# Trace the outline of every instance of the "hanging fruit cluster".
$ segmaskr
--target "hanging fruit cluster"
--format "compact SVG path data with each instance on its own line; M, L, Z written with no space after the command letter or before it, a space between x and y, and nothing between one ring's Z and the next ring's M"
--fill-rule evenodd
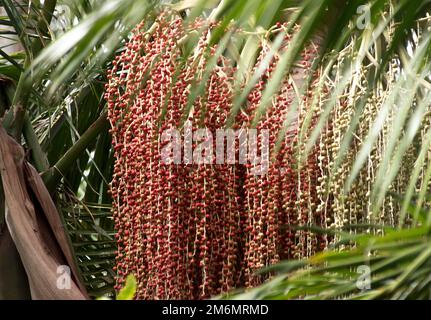
M247 214L244 236L246 240L244 263L245 286L253 286L259 284L264 279L254 275L256 270L275 263L281 259L298 258L304 257L324 248L327 244L325 238L313 236L306 231L297 231L287 228L287 226L298 226L321 225L321 216L316 213L317 194L315 188L319 174L317 167L317 149L315 148L306 156L306 160L299 164L297 160L297 152L301 152L298 142L299 127L303 123L306 106L310 104L311 93L314 82L301 101L297 102L298 110L294 111L296 96L294 86L303 86L307 80L308 73L302 71L310 69L312 60L316 53L314 46L305 49L300 58L299 67L293 68L292 73L299 77L286 77L281 86L280 90L265 113L259 120L257 127L258 131L266 129L269 131L269 150L275 150L279 148L274 154L266 175L254 175L251 171L249 164L246 169L244 187L244 209ZM243 122L248 126L252 126L252 121L261 103L262 95L278 61L277 54L249 96L246 111L248 117ZM261 62L269 53L269 47L263 47L253 72L257 72ZM289 126L285 128L285 120L293 116L294 118ZM287 47L291 36L287 33L284 40ZM280 135L283 131L284 133L280 140Z
M297 77L286 76L278 93L257 123L256 131L269 130L269 150L279 149L264 175L253 174L253 164L197 164L189 159L180 163L164 163L161 158L165 143L160 138L163 131L180 128L182 140L194 135L197 129L204 127L215 137L216 130L224 128L233 105L234 69L227 58L219 57L208 78L204 76L211 57L216 54L217 47L210 47L210 35L215 25L198 21L186 27L181 19L164 12L156 21L150 31L145 32L144 22L137 26L124 51L115 59L109 72L105 98L108 102L108 116L112 129L115 165L111 189L118 249L116 268L118 289L123 283L126 275L133 273L138 281L137 299L190 299L205 298L242 286L255 286L265 279L254 274L256 270L286 258L302 258L324 248L328 244L325 237L311 235L307 230L293 230L285 227L293 225L305 226L325 224L327 218L319 208L319 196L317 189L322 172L318 147L313 148L301 162L296 155L304 153L298 134L312 96L313 82L302 100L295 104L297 82L305 82L306 73L299 71L309 68L316 51L313 45L304 50L294 71ZM252 127L256 111L262 102L262 94L280 58L276 54L248 96L247 101L236 117L235 129ZM181 41L190 29L203 30L199 42L186 62L181 60ZM254 71L258 70L270 49L263 44ZM191 98L191 88L203 84L203 92L195 99ZM294 119L289 127L285 129L284 122L289 115ZM287 47L291 36L286 33L284 40ZM260 135L257 140L258 150L263 142ZM283 25L278 25L279 32L284 32Z
M181 127L184 112L189 104L190 85L201 81L195 76L203 73L207 62L208 38L211 26L204 32L194 53L184 65L179 66L180 49L176 39L181 39L185 33L181 20L161 16L151 34L141 33L142 25L138 26L126 49L113 63L106 95L109 105L109 119L111 123L116 162L111 189L117 234L118 248L117 262L118 286L122 284L126 275L132 273L136 275L139 285L137 298L201 298L227 291L237 286L253 286L263 281L253 273L264 266L278 262L280 258L303 257L323 248L326 242L303 231L287 231L285 225L321 224L322 217L314 214L317 198L315 187L318 173L316 153L311 153L301 168L295 166L294 146L298 128L308 96L302 101L294 123L282 143L276 159L270 165L267 174L259 176L252 174L251 165L229 165L163 164L161 160L161 144L159 137L162 130ZM232 105L232 79L233 69L225 59L220 60L206 83L205 94L195 100L187 114L193 130L203 126L213 131L223 128ZM259 122L257 130L269 129L269 150L274 149L294 96L292 80L286 79L277 97ZM249 95L245 111L236 118L240 126L249 127L267 81L277 61L276 56ZM309 67L314 51L308 48L302 55L302 67ZM269 48L263 47L255 69L259 67ZM193 28L203 27L199 21ZM183 137L189 133L184 130Z
M211 24L201 38L195 52L183 66L179 66L180 49L177 40L185 35L181 19L162 16L157 20L152 34L140 33L142 25L138 26L126 49L114 62L110 72L106 95L109 105L109 119L111 123L116 162L111 188L118 245L117 265L118 287L124 282L124 276L132 272L138 279L137 299L161 298L178 299L206 297L228 290L239 284L238 263L240 228L241 220L236 167L227 165L166 164L162 162L162 144L159 133L165 130L179 128L183 125L183 117L192 83L197 83L195 76L204 72L208 55L214 54L214 47L210 52L206 52ZM230 71L225 65L225 60L221 59L207 81L205 97L199 97L191 106L187 122L192 124L190 129L182 130L183 138L194 133L199 126L204 126L214 132L224 124L231 104ZM190 27L199 28L202 23L198 22Z
M359 172L349 191L345 192L345 185L351 174L353 166L362 147L362 142L366 139L378 116L395 83L397 66L393 63L388 68L386 79L388 83L385 89L380 88L367 99L362 110L358 113L358 105L362 105L361 99L366 95L368 66L365 66L349 75L352 80L344 89L341 98L337 99L328 117L328 124L321 132L319 138L319 165L321 176L317 189L319 200L318 212L323 214L322 225L326 228L338 229L358 225L370 226L375 225L386 225L393 226L398 224L399 202L388 193L376 212L373 211L372 189L376 182L376 175L385 156L387 141L390 136L390 128L395 116L395 110L389 112L376 139L376 143L372 145L364 165ZM347 51L339 54L338 63L334 69L335 76L333 80L326 83L327 89L335 91L341 81L342 67L346 56L352 55L352 52ZM402 195L408 184L408 173L402 169L391 184L391 189ZM355 122L354 117L359 115L358 127L353 133L349 147L343 150L344 141L349 134L351 124ZM403 160L405 164L404 168L412 167L414 156L407 154ZM324 103L318 103L319 113L324 113Z

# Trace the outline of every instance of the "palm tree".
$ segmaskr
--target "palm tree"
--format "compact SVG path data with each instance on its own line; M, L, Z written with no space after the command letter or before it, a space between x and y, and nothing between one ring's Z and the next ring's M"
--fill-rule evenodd
M112 293L115 275L112 270L116 248L109 190L113 167L113 153L104 97L107 72L115 55L124 50L125 40L135 25L144 20L146 29L150 29L155 18L167 7L182 16L186 22L198 17L220 21L212 32L211 45L218 44L216 55L225 55L237 67L235 97L230 116L231 125L264 70L253 70L262 43L270 43L271 55L278 55L278 62L262 94L262 100L256 112L256 122L267 112L273 98L289 75L293 77L296 93L292 97L292 115L300 115L302 120L294 152L299 168L317 146L326 158L319 168L321 172L317 194L320 206L310 205L311 211L330 212L319 224L332 232L325 241L335 244L341 237L338 232L350 224L370 225L366 233L386 233L387 227L404 228L420 225L420 237L427 237L429 220L421 218L428 204L427 189L431 175L429 164L429 69L430 39L428 35L430 5L428 1L383 0L354 0L348 1L310 0L248 1L236 0L206 1L94 0L66 1L56 0L34 1L1 0L0 43L0 111L3 116L3 128L0 132L0 162L4 200L0 202L0 298L86 298ZM279 290L254 297L304 297L312 290L302 280L303 273L297 282L286 282L284 276L269 282L265 290ZM64 263L71 267L72 290L60 290L56 284ZM297 63L302 50L311 45L317 50L312 64L306 67ZM272 32L277 21L283 21L292 38L286 45ZM190 56L199 30L191 30L184 42L184 61ZM413 249L401 240L399 245L416 252L419 259L429 259L423 241ZM358 246L340 264L354 267L363 247ZM300 101L310 91L312 98L305 110ZM346 285L328 297L341 296L352 283ZM192 88L191 97L197 97L203 89L198 85ZM281 295L286 286L295 286L294 294ZM388 249L382 253L396 260L395 249ZM285 120L283 133L294 125L293 121ZM330 262L327 267L319 267L319 276L332 266ZM407 295L390 295L396 290L390 289L388 296L401 298ZM212 70L208 68L203 75L208 77ZM405 274L401 281L405 284L409 278ZM306 275L312 277L314 271L306 271ZM415 297L425 297L421 290ZM311 222L302 229L311 228ZM349 235L358 233L349 229Z

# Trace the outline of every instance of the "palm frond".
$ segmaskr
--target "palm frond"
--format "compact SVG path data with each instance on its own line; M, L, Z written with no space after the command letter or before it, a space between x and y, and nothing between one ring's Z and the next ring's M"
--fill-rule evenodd
M431 267L430 232L429 227L418 227L405 231L393 230L384 235L361 234L355 241L356 245L352 248L341 250L329 250L302 261L286 261L268 268L261 272L270 272L274 275L272 279L258 288L246 290L242 292L235 292L220 298L237 299L362 299L430 299L430 288L431 284L429 274Z
M89 295L93 297L99 297L103 295L112 295L114 282L115 273L113 269L115 262L115 257L117 248L114 236L113 223L110 205L104 205L97 202L93 203L84 202L78 199L72 193L65 191L64 195L69 194L68 198L61 199L59 203L70 238L79 269L80 269L84 284L86 285Z

